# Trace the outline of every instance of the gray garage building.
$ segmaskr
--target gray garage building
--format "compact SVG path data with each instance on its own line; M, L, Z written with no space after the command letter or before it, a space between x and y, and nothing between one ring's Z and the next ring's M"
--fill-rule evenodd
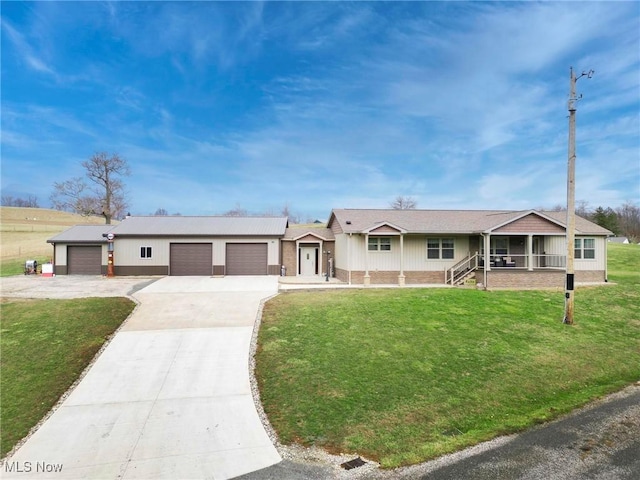
M103 274L107 273L108 253L112 249L115 275L276 275L280 273L280 239L284 236L288 223L286 217L228 217L143 216L127 218L117 225L87 226L76 226L48 240L54 247L55 274Z

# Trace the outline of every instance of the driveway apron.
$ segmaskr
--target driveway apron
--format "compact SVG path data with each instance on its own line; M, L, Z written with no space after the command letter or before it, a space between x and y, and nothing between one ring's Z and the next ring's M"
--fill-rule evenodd
M268 437L255 410L249 382L248 359L253 328L260 300L277 293L277 277L166 277L133 294L141 304L97 360L84 378L55 412L2 467L2 478L168 479L185 478L227 479L278 463L282 460Z

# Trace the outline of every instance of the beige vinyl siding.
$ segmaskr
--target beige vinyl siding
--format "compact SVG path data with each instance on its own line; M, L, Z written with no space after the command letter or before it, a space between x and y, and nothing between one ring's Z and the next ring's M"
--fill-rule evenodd
M135 266L169 266L169 244L174 243L212 243L213 249L212 265L225 265L226 243L267 243L268 265L276 265L280 264L279 238L244 237L213 238L209 237L185 237L163 238L141 238L117 238L115 244L115 257L116 265ZM140 258L140 250L142 246L152 247L152 259Z
M169 245L174 240L140 238L130 239L116 239L114 247L115 265L138 266L169 266ZM140 258L140 247L152 247L152 258ZM194 240L188 243L197 243L200 241Z
M349 234L337 234L335 237L335 243L334 268L340 268L338 269L348 270L350 269L349 258Z
M450 235L440 236L434 235L433 238L453 238L455 243L454 259L436 260L427 260L427 235L404 235L404 271L442 271L454 265L469 253L469 243L468 236L454 236ZM400 267L400 236L391 236L391 251L369 251L368 266L369 271L398 271ZM365 235L353 235L350 251L351 255L351 265L346 264L346 254L341 253L344 246L338 240L343 235L337 235L336 240L336 249L339 253L335 263L337 268L357 270L355 271L365 270Z
M57 265L67 266L67 245L58 243L54 245L55 251L55 261Z
M574 259L574 270L605 270L606 250L606 241L605 237L576 235L575 239L582 239L589 238L595 240L595 259ZM566 255L567 253L565 236L549 236L544 238L544 246L542 250L547 254L551 254Z
M563 236L548 236L544 237L544 244L540 253L564 255L567 253L566 246L566 238L563 234Z
M581 239L590 238L595 240L595 259L576 259L574 264L575 270L605 270L606 241L604 237L584 236L575 236Z

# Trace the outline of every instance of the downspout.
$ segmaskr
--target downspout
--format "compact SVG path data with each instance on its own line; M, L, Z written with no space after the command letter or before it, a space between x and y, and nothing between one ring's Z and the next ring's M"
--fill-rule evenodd
M55 276L56 272L56 247L55 243L52 243L53 249L53 261L52 259L53 265L53 273Z
M487 259L487 250L488 252L486 239L484 233L481 233L483 245L484 254L483 259L484 266L483 271L483 281L484 289L486 292L487 288L487 268L489 268L489 263Z
M604 258L605 266L604 264L605 270L605 277L604 281L608 283L608 238L604 236Z
M369 255L368 251L369 233L368 231L365 235L364 245L365 251L365 273L363 281L364 285L367 286L370 284L369 265Z
M349 235L347 238L347 247L348 259L347 263L348 273L348 284L350 285L352 284L352 280L351 275L352 277L351 260L352 262L351 255L351 251L352 245L351 247L352 239L352 233L349 233Z

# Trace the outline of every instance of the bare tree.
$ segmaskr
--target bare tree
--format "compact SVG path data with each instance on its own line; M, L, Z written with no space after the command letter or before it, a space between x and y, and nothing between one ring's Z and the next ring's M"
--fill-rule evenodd
M579 200L576 202L575 211L576 215L586 219L591 219L593 213L589 206L588 202L584 200Z
M248 211L245 209L241 207L239 203L238 202L234 208L223 213L224 216L240 217L244 217L249 215Z
M640 241L640 207L631 201L627 201L620 207L616 209L618 226L620 233L628 238L630 242L634 243Z
M413 197L397 196L393 201L389 203L390 208L397 210L402 210L417 209L417 201Z
M2 206L26 207L33 208L39 208L39 204L36 196L32 195L28 195L26 199L24 198L15 198L9 195L3 195L0 202Z
M300 224L301 220L301 216L297 214L294 213L290 208L288 203L285 203L285 204L281 210L281 216L288 217L289 223L294 224Z
M157 216L167 216L169 215L167 210L163 208L159 208L155 211L154 215Z
M101 215L105 217L106 224L110 224L113 217L118 217L123 215L127 207L127 202L122 177L130 175L130 170L126 161L116 153L109 155L105 151L93 155L89 160L81 162L86 171L86 179L90 182L89 186L81 176L62 182L55 182L51 200L54 208L61 210L70 210L85 215Z

